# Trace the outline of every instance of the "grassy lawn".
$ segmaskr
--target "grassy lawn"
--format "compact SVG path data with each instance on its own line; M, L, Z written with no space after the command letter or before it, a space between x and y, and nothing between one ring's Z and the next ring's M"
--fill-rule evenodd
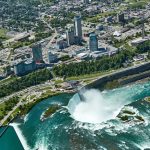
M50 90L45 91L47 92L42 93L42 96L40 97L45 97L49 95L53 95L51 94L55 93Z
M0 116L4 115L3 114L3 111L2 110L5 106L4 102L3 104L2 102L0 105Z
M95 78L105 75L109 73L112 73L114 71L112 70L107 70L109 71L95 73L91 74L82 75L73 77L69 77L65 79L67 80L81 80L86 79Z
M137 0L126 0L126 2L131 3L137 3ZM148 0L138 0L138 2L142 2L147 3L150 1Z
M7 84L17 78L18 77L8 77L8 78L1 80L0 81L0 85L5 84Z
M45 87L41 87L40 90L49 90L53 88L51 86L47 86Z
M34 99L36 96L37 95L32 95L31 94L30 99Z
M8 39L8 36L5 34L7 34L7 30L3 28L0 28L0 39L4 40Z
M59 84L63 83L63 80L55 80L55 84Z
M86 20L87 22L91 22L94 23L99 22L99 19L105 17L113 15L116 15L117 13L117 11L111 11L109 12L105 12L95 15L97 16L91 17L87 17Z
M18 108L16 108L12 114L11 116L15 116L19 113L20 109Z

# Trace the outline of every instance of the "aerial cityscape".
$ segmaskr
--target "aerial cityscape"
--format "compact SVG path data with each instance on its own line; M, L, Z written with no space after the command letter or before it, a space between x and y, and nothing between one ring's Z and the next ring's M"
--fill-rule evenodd
M150 0L6 0L0 0L0 149L5 150L150 150L150 63Z

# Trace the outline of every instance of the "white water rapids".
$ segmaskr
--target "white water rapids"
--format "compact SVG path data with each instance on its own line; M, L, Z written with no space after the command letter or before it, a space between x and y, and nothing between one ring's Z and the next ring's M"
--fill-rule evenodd
M75 94L69 102L68 107L68 109L71 115L71 117L78 121L82 122L91 123L100 123L108 120L113 119L117 116L123 106L132 102L126 99L123 93L121 93L118 95L114 95L107 99L105 99L100 91L93 89L90 90L87 90L83 92L82 92L85 99L85 101L81 101L79 95L80 94Z
M26 141L24 136L18 126L20 125L17 123L11 123L10 126L12 126L14 129L22 145L24 149L25 150L30 150L30 149Z

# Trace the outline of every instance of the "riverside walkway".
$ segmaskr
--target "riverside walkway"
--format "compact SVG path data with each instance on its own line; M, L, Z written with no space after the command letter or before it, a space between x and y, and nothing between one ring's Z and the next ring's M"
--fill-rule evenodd
M3 131L2 129L2 132L0 134L0 139L2 137L9 127L9 124L18 116L16 115L15 117L11 119L5 127ZM3 127L1 124L0 128Z

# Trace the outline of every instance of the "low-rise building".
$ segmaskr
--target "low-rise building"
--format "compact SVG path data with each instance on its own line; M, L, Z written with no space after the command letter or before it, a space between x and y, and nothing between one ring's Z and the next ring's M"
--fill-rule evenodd
M54 63L58 61L58 59L57 54L55 54L50 51L48 53L48 60L49 64L52 63Z
M76 56L79 60L80 59L83 60L88 59L89 55L88 53L81 53Z
M136 39L131 41L131 45L134 46L136 46L141 44L145 42L146 41L150 40L150 38L138 38Z
M25 60L19 59L20 60L16 60L13 65L14 67L14 71L15 75L19 76L22 75L26 74L35 70L36 69L36 65L34 60L33 59L29 59Z
M63 49L67 48L68 44L67 43L64 39L58 39L56 43L56 48L59 49Z

